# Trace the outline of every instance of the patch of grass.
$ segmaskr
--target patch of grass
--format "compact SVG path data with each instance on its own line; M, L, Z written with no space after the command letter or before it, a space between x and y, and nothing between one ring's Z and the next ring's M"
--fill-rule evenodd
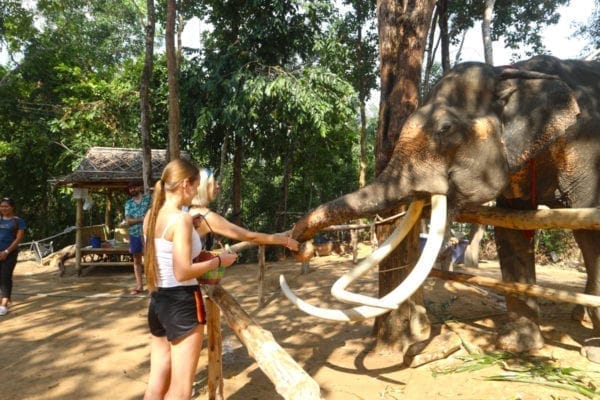
M485 377L484 380L491 381L504 381L536 384L565 390L577 393L591 399L600 398L600 391L596 384L597 378L593 379L583 371L569 367L565 368L560 366L557 360L543 357L524 356L509 352L500 352L488 354L480 354L474 353L459 358L465 363L456 367L432 370L433 376L445 374L477 371L489 367L497 366L503 369L506 373Z

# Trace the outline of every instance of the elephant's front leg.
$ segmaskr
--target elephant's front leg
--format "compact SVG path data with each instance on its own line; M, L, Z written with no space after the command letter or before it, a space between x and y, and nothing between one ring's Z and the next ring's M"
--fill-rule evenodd
M505 295L506 305L510 322L498 329L498 346L506 350L517 352L527 351L540 348L545 344L539 326L539 306L537 300L526 296ZM536 283L534 248L533 241L526 232L504 228L496 227L495 236L503 280L512 282L531 283Z
M585 293L591 295L600 296L600 231L590 231L578 230L573 232L575 238L581 250L587 274L587 280L585 289ZM587 313L591 320L593 327L592 338L586 340L582 347L583 352L590 361L600 363L600 308L587 307ZM578 305L576 309L581 308Z

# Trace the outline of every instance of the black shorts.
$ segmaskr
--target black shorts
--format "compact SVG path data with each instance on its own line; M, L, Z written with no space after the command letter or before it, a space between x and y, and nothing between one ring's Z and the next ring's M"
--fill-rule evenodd
M201 292L199 286L194 286L181 286L170 288L160 288L151 294L151 299L148 311L148 322L151 334L158 337L166 336L169 342L186 335L199 325L206 323L206 314Z

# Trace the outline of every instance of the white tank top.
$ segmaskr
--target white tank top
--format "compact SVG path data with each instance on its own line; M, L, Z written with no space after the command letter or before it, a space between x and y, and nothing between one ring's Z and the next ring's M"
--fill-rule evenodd
M155 238L155 245L158 268L158 287L163 288L167 288L181 286L193 286L198 284L197 279L192 279L181 282L177 281L174 275L173 260L173 242L167 240L163 237L166 234L167 230L176 219L185 214L181 213L172 215L163 232L160 238ZM198 234L192 226L192 259L191 257L190 262L202 251L202 243Z

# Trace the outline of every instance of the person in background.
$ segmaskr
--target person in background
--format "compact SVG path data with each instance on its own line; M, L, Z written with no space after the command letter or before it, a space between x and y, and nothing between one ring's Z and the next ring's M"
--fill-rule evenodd
M189 212L194 219L194 226L201 237L205 240L210 237L210 234L216 234L236 240L252 242L256 244L261 244L280 245L297 252L300 243L288 236L280 234L268 234L250 231L232 223L217 213L210 210L208 206L216 197L219 187L215 180L214 175L210 169L205 168L200 170L198 191L192 202Z
M130 182L128 185L128 192L130 197L125 204L125 221L129 228L129 242L130 252L133 258L134 270L134 274L136 282L136 286L131 290L130 294L136 295L143 292L143 258L144 244L142 236L142 225L145 215L151 204L151 195L143 193L143 186L136 182Z
M194 165L182 158L168 162L154 188L152 205L144 220L144 233L146 238L145 255L145 268L147 285L151 294L148 312L148 324L152 336L151 345L150 374L144 400L169 399L191 399L192 388L204 336L205 313L202 295L197 278L208 271L232 265L238 256L234 253L224 252L210 260L196 263L191 262L203 249L199 236L193 227L191 215L181 209L190 205L197 192L199 171Z
M16 205L13 199L6 197L0 200L0 297L0 316L6 315L12 303L11 298L13 282L13 273L17 262L18 252L18 244L22 241L26 227L25 221L15 214Z

